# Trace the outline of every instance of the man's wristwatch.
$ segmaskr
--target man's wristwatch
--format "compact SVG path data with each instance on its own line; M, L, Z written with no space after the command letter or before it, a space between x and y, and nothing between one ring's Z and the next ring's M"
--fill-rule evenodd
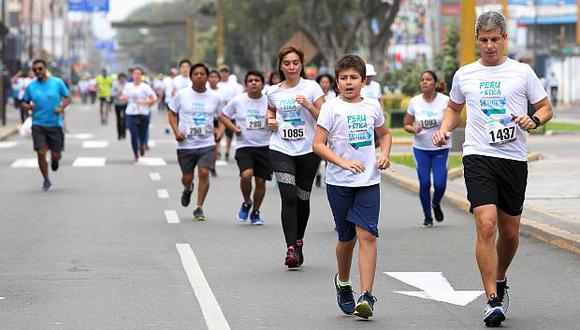
M533 115L529 117L531 118L531 120L535 123L536 127L534 128L538 128L542 124L540 119L537 116Z

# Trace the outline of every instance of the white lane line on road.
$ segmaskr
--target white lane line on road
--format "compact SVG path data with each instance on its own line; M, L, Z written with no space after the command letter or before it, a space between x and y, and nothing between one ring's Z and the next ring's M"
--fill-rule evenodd
M0 149L6 149L16 147L18 143L15 141L9 141L7 142L0 142Z
M140 159L139 157L138 164L140 166L165 166L167 165L166 161L162 158L148 157L141 157Z
M26 159L18 159L11 164L11 167L16 168L38 168L38 162L37 158L30 158Z
M191 247L190 244L181 244L177 243L176 247L180 255L183 266L203 313L207 326L209 330L229 330L230 327L222 312L221 308L218 303L207 281Z
M106 163L106 158L100 157L77 157L71 166L76 167L104 167Z
M165 210L164 213L165 213L166 221L170 224L175 224L180 223L179 217L176 211L174 210Z
M158 188L157 193L158 198L163 199L169 199L169 194L167 190L165 189L159 189Z
M153 173L149 173L150 179L153 181L161 181L161 178L160 173L156 172L151 172Z
M105 148L109 146L109 142L104 140L91 140L89 141L84 141L82 145L82 148L91 149Z

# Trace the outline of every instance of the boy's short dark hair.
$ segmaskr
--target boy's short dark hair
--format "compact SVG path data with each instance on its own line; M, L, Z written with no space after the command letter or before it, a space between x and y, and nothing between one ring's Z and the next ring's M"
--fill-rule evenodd
M339 60L335 66L335 75L338 79L340 72L344 71L348 69L353 69L359 73L364 80L366 76L366 70L365 63L362 58L356 55L349 54L344 56Z
M217 70L213 69L211 71L210 69L208 76L212 74L215 74L219 76L219 72Z
M182 64L186 63L191 67L192 64L190 60L188 59L183 59L179 62L178 67L181 68Z
M190 79L193 73L196 68L203 67L205 70L206 76L209 76L209 69L205 64L201 63L195 63L197 64L193 64L190 69L189 75Z
M246 74L244 79L244 83L247 84L248 78L251 75L259 77L263 85L265 83L265 79L262 73L258 71L254 70L249 70Z
M41 59L35 59L32 64L32 66L33 66L39 63L43 65L46 69L47 65L47 62L45 60Z

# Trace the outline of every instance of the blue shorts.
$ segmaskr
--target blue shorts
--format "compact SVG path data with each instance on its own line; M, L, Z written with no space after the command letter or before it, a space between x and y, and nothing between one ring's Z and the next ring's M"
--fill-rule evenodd
M332 211L338 234L338 238L340 242L347 242L353 240L356 236L356 227L357 225L365 229L377 237L379 236L377 225L378 225L380 206L380 186L377 184L371 186L355 187L349 187L330 185L326 184L327 196Z

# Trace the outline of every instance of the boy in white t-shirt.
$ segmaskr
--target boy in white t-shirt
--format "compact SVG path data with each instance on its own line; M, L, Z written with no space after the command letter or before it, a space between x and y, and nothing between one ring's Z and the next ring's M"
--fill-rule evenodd
M237 216L238 220L243 222L247 220L249 215L252 225L262 225L263 221L260 216L260 208L266 192L266 181L272 178L272 168L269 156L269 144L271 132L266 125L268 102L267 96L263 95L264 77L259 71L248 71L245 77L247 92L234 97L225 107L220 117L220 121L237 136L235 157L240 171L240 185L244 199ZM253 204L251 199L252 185L252 177L255 177L255 188L253 196Z
M376 298L371 294L375 274L377 253L376 242L380 203L380 171L390 167L389 155L392 141L390 130L386 127L383 111L380 104L377 100L361 97L361 89L364 84L365 64L361 58L355 55L345 55L336 65L336 76L341 96L324 104L319 115L313 141L313 151L328 162L326 174L327 195L333 214L338 235L338 242L336 248L338 271L334 278L339 308L346 314L354 314L366 320L373 315L373 309ZM360 296L355 304L350 274L353 252L358 239L359 245ZM376 129L379 136L381 148L380 154L377 159L373 134Z
M184 187L181 199L182 206L188 207L193 189L194 169L198 167L198 185L197 205L193 213L194 219L198 221L206 220L202 207L209 189L209 176L215 144L213 120L220 115L222 102L219 96L206 88L209 70L204 64L198 63L192 66L190 70L190 78L192 82L192 88L184 88L178 91L173 100L168 113L168 121L178 142L177 151L177 156L182 174L181 180Z

